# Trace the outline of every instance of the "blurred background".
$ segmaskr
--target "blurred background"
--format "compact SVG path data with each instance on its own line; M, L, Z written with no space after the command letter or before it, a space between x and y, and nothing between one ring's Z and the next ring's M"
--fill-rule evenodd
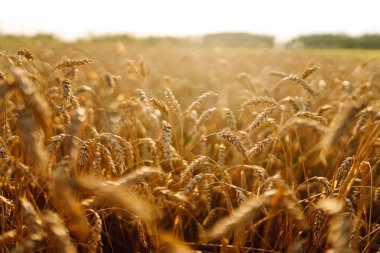
M0 35L3 39L1 43L5 43L7 39L14 39L21 36L42 39L57 39L67 41L73 41L87 39L104 39L114 37L122 37L126 39L145 39L153 43L162 40L170 41L178 43L187 43L223 46L260 47L323 48L380 48L380 22L378 22L378 13L380 2L373 0L352 1L336 0L305 1L299 0L283 1L279 0L253 1L236 0L204 1L200 0L186 1L165 0L159 1L150 1L146 0L136 1L111 0L105 1L79 1L73 0L59 1L37 0L33 1L21 0L3 1L0 19Z

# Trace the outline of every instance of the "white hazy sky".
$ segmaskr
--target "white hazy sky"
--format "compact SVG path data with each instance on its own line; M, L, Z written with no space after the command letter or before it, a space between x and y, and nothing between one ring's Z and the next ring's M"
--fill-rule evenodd
M44 0L3 0L1 4L0 25L0 33L21 33L29 35L36 33L52 33L64 39L70 40L91 34L110 33L130 33L137 36L156 35L173 35L177 36L200 35L211 32L232 31L250 32L274 35L280 40L285 40L300 34L328 32L341 32L353 35L358 35L364 33L380 33L380 1L376 0L316 0L312 1L302 0L195 0L188 1L174 0L109 0L105 1L67 0L62 1Z

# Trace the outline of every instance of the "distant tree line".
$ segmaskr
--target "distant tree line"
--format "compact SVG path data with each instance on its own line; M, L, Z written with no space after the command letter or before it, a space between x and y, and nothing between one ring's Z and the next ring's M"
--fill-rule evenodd
M164 36L154 36L139 38L127 34L113 35L106 35L91 37L87 40L96 41L109 41L122 40L130 43L133 42L143 43L149 45L157 45L161 44L168 45L200 45L209 46L232 47L270 48L275 47L275 37L273 36L255 34L239 32L224 32L220 33L207 34L196 39L192 37L187 38ZM380 49L380 34L367 34L356 37L343 34L313 34L311 35L299 36L286 43L285 47L292 48L318 48L365 49Z
M131 43L135 42L153 46L154 45L196 45L228 47L241 47L270 48L274 47L275 42L275 38L272 36L261 35L246 33L216 33L212 34L207 34L201 37L185 37L163 36L135 37L133 35L125 34L109 34L92 36L79 41L103 42L112 41L123 41Z
M359 49L357 48L366 49L380 49L380 35L376 34L367 34L360 36L356 37L350 36L343 34L314 34L312 35L300 36L293 39L287 43L287 47L291 47L318 48L336 48Z
M202 40L204 45L209 46L217 46L238 47L261 47L270 48L274 46L275 38L272 36L261 35L246 33L216 33L214 34L208 34L203 36Z
M84 38L78 39L77 42L104 42L123 41L127 43L141 43L147 45L169 45L198 46L202 45L207 46L230 47L272 48L275 46L275 37L271 36L246 33L240 33L219 33L207 34L201 37L180 37L160 36L138 37L128 34L113 34L95 35ZM367 34L355 37L343 34L313 34L311 35L299 36L286 43L285 46L289 48L327 48L350 49L380 49L380 34ZM15 35L0 34L0 47L16 47L20 45L25 45L29 43L42 42L50 42L60 43L61 41L53 35L47 34L37 34L33 36Z

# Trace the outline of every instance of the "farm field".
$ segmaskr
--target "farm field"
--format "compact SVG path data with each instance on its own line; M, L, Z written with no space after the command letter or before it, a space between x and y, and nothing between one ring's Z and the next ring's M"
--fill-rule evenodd
M380 248L380 55L379 51L339 50L301 50L206 47L191 45L156 44L116 41L85 41L74 43L36 41L29 44L4 42L0 46L0 252L315 252L379 252Z

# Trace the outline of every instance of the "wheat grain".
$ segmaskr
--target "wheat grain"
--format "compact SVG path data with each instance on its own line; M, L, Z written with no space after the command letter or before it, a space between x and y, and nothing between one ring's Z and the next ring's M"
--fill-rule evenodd
M172 128L171 126L168 122L164 121L162 123L162 139L164 150L164 154L165 160L171 160L171 159L173 155L173 149L171 143L171 136Z
M289 120L299 118L310 120L313 120L318 122L324 125L327 125L327 120L323 117L318 115L318 114L310 112L305 111L303 112L298 112L292 116Z
M56 249L60 252L74 253L77 252L76 248L71 241L70 238L69 234L62 219L60 218L58 214L53 212L49 210L50 211L47 211L43 214L42 219L48 231L48 235L50 239L51 238L54 243Z
M200 96L191 104L189 106L185 111L186 112L190 112L198 108L206 102L206 100L212 97L218 96L219 95L213 92L206 92Z
M252 160L254 160L254 158L258 153L262 152L265 147L271 142L276 139L274 136L268 136L268 137L255 144L251 149L247 150L246 151L246 155Z
M232 110L228 108L223 108L223 110L226 115L228 125L232 132L233 131L237 131L237 126L236 128L237 122L235 116Z
M253 122L249 125L248 129L249 133L251 133L256 129L266 120L268 116L274 112L276 110L280 109L280 107L278 106L275 106L267 108L258 115L257 116Z
M317 109L316 114L320 116L325 112L333 109L333 106L328 104L322 106Z
M170 107L176 114L180 115L182 111L180 105L173 92L167 87L166 87L164 92L167 102L167 103Z
M212 108L208 109L203 112L202 113L199 117L195 129L199 130L201 126L203 126L205 122L206 121L210 118L212 114L218 111L218 109L216 108Z
M88 243L87 248L88 248L88 252L93 253L102 252L102 245L101 234L103 230L102 227L103 223L98 213L93 210L89 210L93 213L94 219L95 220L94 223L93 228L90 234L88 239Z
M279 105L274 99L267 97L253 97L244 102L240 109L240 110L242 113L249 107L254 105L257 106L276 107L280 106Z
M209 230L202 236L204 241L211 241L220 237L244 224L249 221L253 221L258 219L264 215L262 208L263 209L274 192L258 197L250 198L242 205L234 211L234 213L220 220Z
M169 113L169 108L167 104L163 101L155 97L154 97L150 99L149 100L150 104L155 108L157 109L162 113L166 115L170 114Z
M6 205L10 208L14 209L14 205L13 201L1 195L0 196L0 202L4 203Z
M337 169L335 173L335 178L337 181L337 185L338 187L343 183L347 176L352 165L353 165L355 157L347 157Z
M55 68L56 69L67 68L71 67L87 65L92 63L92 60L88 59L68 59L58 64Z
M352 230L351 226L351 222L345 219L341 214L344 205L343 202L336 199L325 199L319 202L320 208L324 210L330 217L329 223L328 240L329 244L330 242L330 247L329 251L334 252L352 252L352 249L349 248L349 238Z
M235 146L238 151L242 154L245 155L247 151L247 147L243 144L242 140L235 134L231 132L227 131L223 131L217 134L220 136L231 144Z
M301 86L312 96L316 96L317 94L303 79L296 75L292 75L292 74L285 79L288 79L294 83L295 83Z
M20 49L17 53L17 55L25 57L25 59L27 59L29 61L34 61L34 59L35 59L33 54L30 50L24 48Z
M24 221L28 228L28 234L27 238L22 244L17 246L14 252L19 253L23 252L27 252L35 249L45 236L45 233L43 229L43 223L40 216L36 213L36 211L29 201L25 199L21 199L20 201L24 211Z
M304 80L305 79L312 74L317 70L320 68L317 66L313 66L308 68L307 68L300 74L299 75L300 78Z
M321 233L322 224L324 220L325 217L323 213L320 209L317 209L314 213L314 217L312 225L313 237L313 239L315 242Z
M106 73L105 75L105 79L107 84L109 88L113 89L116 85L117 80L121 78L120 76L116 76L109 73Z

